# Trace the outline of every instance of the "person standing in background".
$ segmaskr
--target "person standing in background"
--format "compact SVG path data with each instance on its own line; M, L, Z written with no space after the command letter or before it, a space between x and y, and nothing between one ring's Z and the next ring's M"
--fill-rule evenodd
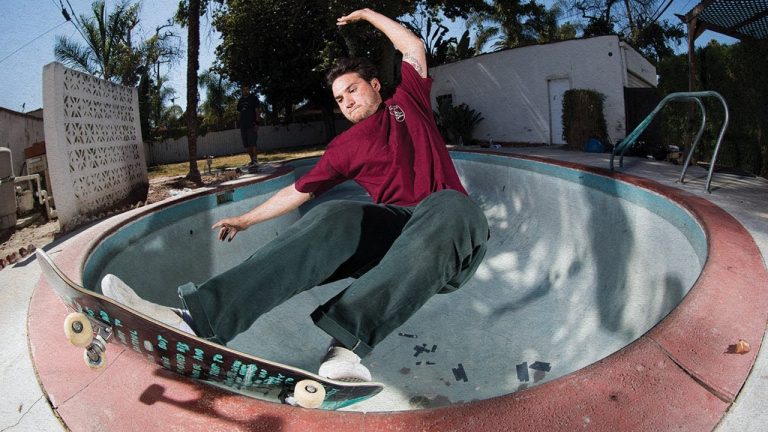
M250 163L247 168L252 169L257 167L257 151L258 125L257 121L260 115L259 108L259 99L253 94L251 94L249 86L242 86L242 94L238 102L237 109L240 114L240 127L242 142L250 158Z

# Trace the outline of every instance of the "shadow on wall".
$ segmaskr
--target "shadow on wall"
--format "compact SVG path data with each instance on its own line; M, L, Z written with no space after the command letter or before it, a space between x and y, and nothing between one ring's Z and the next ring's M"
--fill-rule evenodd
M595 264L596 284L595 298L601 325L608 331L619 334L630 341L638 338L641 332L636 323L645 319L650 323L660 321L679 303L687 291L680 276L666 267L667 255L649 256L643 254L647 247L638 247L638 241L664 241L653 235L654 226L642 226L644 222L630 216L628 208L623 200L615 200L617 205L606 206L602 195L587 194L589 214L587 228L589 235L589 244L592 250L590 256ZM603 182L604 191L611 196L622 196L616 181ZM672 248L665 250L670 254L674 253ZM645 291L640 296L637 289ZM654 283L648 283L648 278L653 279Z
M679 302L696 279L688 273L679 274L665 265L667 246L662 242L669 229L653 234L655 228L644 219L652 212L641 212L638 206L617 198L621 193L612 180L601 182L602 192L589 188L594 179L579 173L571 182L543 174L497 165L486 164L480 169L472 168L473 162L464 161L457 164L464 183L472 196L483 208L489 220L492 235L486 259L468 288L458 291L476 301L475 309L488 311L469 320L487 328L498 326L496 322L513 321L514 343L530 343L531 350L558 357L561 363L581 364L591 357L600 358L633 341L669 313ZM594 339L597 333L607 338L604 344L597 344ZM526 337L517 333L526 331L535 333L536 337ZM600 345L613 346L611 351Z

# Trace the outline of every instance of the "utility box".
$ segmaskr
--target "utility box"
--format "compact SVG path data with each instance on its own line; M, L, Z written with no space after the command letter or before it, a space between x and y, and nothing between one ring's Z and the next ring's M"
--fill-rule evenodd
M0 146L0 230L4 230L15 226L17 221L17 209L13 168L11 149Z

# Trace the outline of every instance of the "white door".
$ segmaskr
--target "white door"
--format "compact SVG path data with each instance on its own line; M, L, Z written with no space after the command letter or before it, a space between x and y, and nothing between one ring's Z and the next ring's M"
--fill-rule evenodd
M554 79L548 80L549 109L550 115L550 145L565 144L563 137L563 125L562 121L563 103L563 96L566 91L570 89L570 83L568 78Z

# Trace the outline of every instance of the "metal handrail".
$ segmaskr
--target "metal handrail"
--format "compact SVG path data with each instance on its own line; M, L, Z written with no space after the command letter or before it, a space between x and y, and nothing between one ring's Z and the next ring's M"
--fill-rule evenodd
M729 112L727 104L725 100L719 93L712 91L701 91L697 92L682 92L672 93L663 98L652 112L626 137L618 144L614 147L610 161L610 169L614 171L614 158L620 150L620 157L619 166L623 168L623 161L624 153L635 144L637 140L642 133L648 126L656 115L668 102L679 101L696 102L700 109L702 114L702 119L701 124L691 147L686 158L681 174L678 181L684 184L684 178L694 151L700 140L703 134L706 121L706 110L700 98L707 97L713 97L720 100L723 106L725 115L723 123L710 164L705 187L706 192L711 193L711 181L714 170L716 159L729 122Z

